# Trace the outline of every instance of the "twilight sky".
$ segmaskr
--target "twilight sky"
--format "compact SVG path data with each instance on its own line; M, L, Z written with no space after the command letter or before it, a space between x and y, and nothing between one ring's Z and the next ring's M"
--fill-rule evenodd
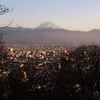
M95 28L100 29L100 0L0 0L0 4L2 4L14 9L12 13L11 11L10 13L3 16L0 16L0 22L4 24L10 22L8 21L13 19L13 23L12 26L18 26L29 27L33 28L40 24L41 23L46 22L44 21L49 21L54 23L61 27L72 30L90 30Z

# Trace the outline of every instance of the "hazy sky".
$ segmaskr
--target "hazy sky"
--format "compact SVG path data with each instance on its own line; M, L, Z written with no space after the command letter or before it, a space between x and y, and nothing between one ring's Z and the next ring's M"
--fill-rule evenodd
M94 28L99 28L100 30L100 0L0 0L0 3L8 6L9 7L14 9L13 12L10 13L6 15L2 16L0 16L0 21L3 23L8 23L9 20L13 19L13 25L16 26L31 27L33 28L39 24L43 22L48 21L53 22L59 26L60 26L67 29L76 30L90 30Z

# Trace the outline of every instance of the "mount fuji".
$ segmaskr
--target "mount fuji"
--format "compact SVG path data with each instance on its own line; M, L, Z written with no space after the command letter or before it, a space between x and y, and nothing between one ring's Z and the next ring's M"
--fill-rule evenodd
M78 45L91 43L98 44L100 45L100 30L98 29L94 29L90 31L74 31L63 29L51 22L47 22L40 24L40 25L33 29L34 28L30 28L16 27L8 27L8 28L4 30L4 38L3 38L6 43L10 42L19 43L19 42L21 43L25 42L30 43L30 42L33 43L46 43L51 44L60 43L64 43L70 45L76 45L74 46Z
M37 27L35 28L40 29L61 29L61 28L57 26L57 25L53 23L48 21L49 22L45 22L41 24Z

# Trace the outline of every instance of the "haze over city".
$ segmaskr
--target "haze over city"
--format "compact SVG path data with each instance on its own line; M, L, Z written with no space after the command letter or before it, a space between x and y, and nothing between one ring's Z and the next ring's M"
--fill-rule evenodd
M95 29L99 29L100 27L100 12L99 14L100 8L100 0L0 0L1 4L5 5L10 8L14 10L8 14L1 16L0 17L0 21L4 24L10 23L9 22L9 20L13 20L13 22L11 26L21 27L34 28L40 24L41 23L48 21L55 23L59 26L65 29L72 30L81 30L85 31Z

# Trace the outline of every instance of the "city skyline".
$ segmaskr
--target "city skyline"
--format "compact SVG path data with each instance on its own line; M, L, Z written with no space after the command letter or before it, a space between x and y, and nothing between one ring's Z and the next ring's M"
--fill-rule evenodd
M4 24L9 23L9 20L13 20L13 24L10 26L25 27L30 28L34 28L40 24L44 22L50 21L63 28L71 30L91 30L97 28L95 29L100 29L100 19L99 21L100 13L99 14L100 6L99 8L100 1L98 0L83 0L85 1L79 0L74 0L76 1L70 0L50 0L41 0L43 1L37 0L9 0L11 1L5 0L1 0L0 3L7 6L7 7L12 8L13 8L13 11L8 14L4 15L5 16L0 16L0 22Z

